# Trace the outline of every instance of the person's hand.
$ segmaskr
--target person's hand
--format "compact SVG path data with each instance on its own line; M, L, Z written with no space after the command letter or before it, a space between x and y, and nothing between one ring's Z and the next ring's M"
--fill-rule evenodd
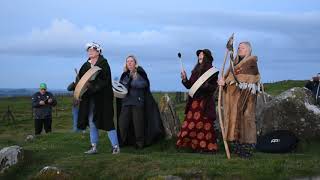
M45 102L41 100L39 103L41 105L45 105Z
M134 69L133 71L130 71L129 77L133 79L136 79L137 77L137 73Z
M181 78L183 81L187 80L187 76L185 71L183 70L181 73Z
M217 82L219 86L224 86L225 85L225 81L223 79L219 79Z
M54 101L51 99L52 98L48 99L48 103L52 103Z
M80 101L80 98L79 100L74 100L74 102L73 102L75 106L79 105Z

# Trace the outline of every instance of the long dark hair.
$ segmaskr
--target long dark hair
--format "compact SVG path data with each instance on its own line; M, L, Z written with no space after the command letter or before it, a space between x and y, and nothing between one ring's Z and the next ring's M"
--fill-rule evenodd
M212 62L209 57L208 58L206 54L204 54L204 56L203 60L201 64L199 63L199 59L198 61L194 68L193 67L192 73L194 73L198 75L202 75L204 72L208 70L208 68L212 66Z

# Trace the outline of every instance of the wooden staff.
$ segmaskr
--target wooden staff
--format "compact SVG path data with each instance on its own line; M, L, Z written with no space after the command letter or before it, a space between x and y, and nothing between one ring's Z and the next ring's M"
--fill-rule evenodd
M265 95L265 91L263 83L260 81L261 87L262 90L264 103L268 103L267 102Z
M227 142L226 137L223 121L223 118L221 110L222 102L221 103L222 91L223 86L219 86L219 92L218 103L218 107L219 121L222 135L225 149L228 160L229 159L231 158L230 155L229 147ZM233 44L234 34L232 34L232 35L229 39L226 46L226 51L223 64L221 71L221 79L224 80L224 70L227 58L230 51L233 52Z
M316 94L316 102L317 104L319 94L320 84L320 78L319 81Z

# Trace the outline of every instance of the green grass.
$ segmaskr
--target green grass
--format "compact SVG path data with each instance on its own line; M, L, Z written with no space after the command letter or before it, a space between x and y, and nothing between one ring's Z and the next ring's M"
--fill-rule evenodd
M186 179L199 178L204 179L208 178L221 179L289 179L293 177L302 177L320 175L320 141L316 140L300 143L296 153L288 154L272 154L256 153L252 160L245 160L235 157L230 160L227 160L224 153L223 145L221 143L219 152L215 155L211 155L192 153L185 151L178 151L175 147L175 140L164 140L152 146L141 150L137 150L131 147L121 148L121 155L111 155L110 150L110 145L106 137L106 132L100 131L100 135L99 154L88 156L83 153L89 146L89 133L71 133L71 98L63 98L59 97L59 101L57 117L54 112L53 123L53 133L40 135L33 142L25 142L24 139L29 134L33 134L33 120L31 117L30 102L31 98L14 98L0 99L0 113L5 112L8 105L10 105L15 115L16 119L15 124L9 124L0 120L0 148L12 145L19 145L23 147L25 151L25 160L21 163L13 167L0 176L0 179L28 179L33 177L45 166L56 166L64 170L75 179L162 179L162 176L170 175L174 175L182 177ZM176 105L181 120L183 116L184 103ZM155 96L158 101L162 93L156 93ZM274 89L281 89L280 87L269 85ZM282 91L289 86L283 86ZM172 93L169 96L174 97Z
M266 83L264 84L265 90L267 93L273 96L279 95L282 92L291 88L296 87L304 87L307 81L308 80L284 80L286 81L281 81L273 83Z

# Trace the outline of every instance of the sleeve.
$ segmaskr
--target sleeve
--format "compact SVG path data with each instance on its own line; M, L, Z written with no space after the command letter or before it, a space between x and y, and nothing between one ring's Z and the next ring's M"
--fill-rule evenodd
M192 86L190 80L186 79L188 80L182 80L182 84L187 88L185 89L190 89Z
M37 97L37 93L33 95L32 98L32 107L35 108L40 107L39 101L40 103L40 101Z
M191 80L193 75L192 73L189 79L187 78L186 80L182 80L182 84L184 85L186 89L190 89L192 86L192 82L191 84L190 78Z
M84 63L81 67L78 74L78 79L80 80L82 77L86 72L86 63Z
M108 85L108 82L111 82L111 72L110 68L108 64L105 64L106 67L102 67L102 68L101 72L97 75L96 79L92 81L90 81L90 84L87 91L90 93L88 94L93 94L99 91Z
M57 101L55 97L54 97L52 93L49 94L51 95L49 95L52 100L53 100L51 104L50 105L54 107L55 106L57 105Z
M77 85L73 82L69 84L67 88L68 91L74 91L76 86Z
M132 79L130 78L126 75L122 76L122 78L120 80L121 85L122 83L128 90L130 88L129 85Z
M312 90L312 86L313 82L312 81L308 81L305 86L307 89Z

